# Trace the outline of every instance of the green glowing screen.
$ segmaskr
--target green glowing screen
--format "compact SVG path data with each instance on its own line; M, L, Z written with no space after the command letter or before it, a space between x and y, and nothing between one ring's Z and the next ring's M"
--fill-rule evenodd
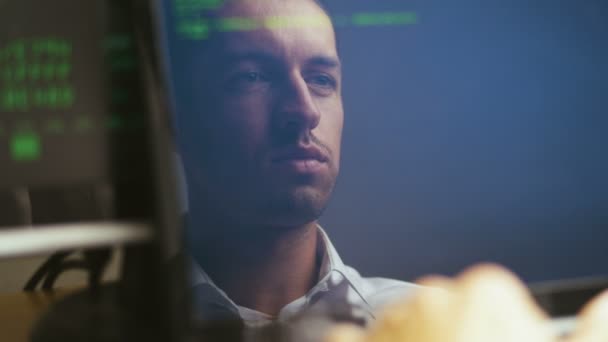
M41 146L39 137L33 132L28 132L26 133L20 133L14 135L11 141L11 148L12 156L15 160L19 161L34 160L39 158Z
M32 0L7 1L0 6L0 166L0 187L18 184L48 184L56 182L83 181L102 178L106 172L107 134L98 129L102 124L106 112L104 42L105 33L100 21L101 5L73 0L57 0L49 2L36 2ZM78 119L83 116L90 117L90 123L83 125ZM117 39L109 42L115 46L122 43ZM121 62L118 68L127 63Z
M72 55L72 43L66 39L54 37L37 37L28 39L17 39L12 41L0 48L0 111L19 111L24 112L34 109L48 109L52 110L69 108L73 105L75 98L75 90L69 78L73 68Z

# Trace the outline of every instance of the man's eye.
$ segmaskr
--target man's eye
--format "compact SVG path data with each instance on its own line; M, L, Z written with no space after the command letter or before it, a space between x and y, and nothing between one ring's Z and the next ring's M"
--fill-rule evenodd
M270 80L268 76L263 73L255 71L247 71L238 73L231 77L228 82L228 87L232 89L239 90L243 90L256 89L264 86L268 84Z
M334 78L328 75L316 75L308 78L307 81L309 84L315 87L323 88L328 89L335 89L336 85L336 82Z
M263 75L257 72L247 72L245 73L244 73L239 76L243 81L252 82L265 81L266 79Z

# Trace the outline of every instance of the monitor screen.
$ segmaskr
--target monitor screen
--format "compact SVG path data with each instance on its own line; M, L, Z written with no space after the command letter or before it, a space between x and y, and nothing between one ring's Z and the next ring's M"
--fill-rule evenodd
M147 216L152 191L149 158L149 137L146 127L147 113L143 102L133 30L135 23L127 3L119 1L92 3L71 0L43 1L0 1L0 202L7 210L0 213L0 226L13 226L63 222L74 220L105 220Z
M99 180L107 174L107 162L108 154L105 133L101 127L105 120L103 78L103 56L101 43L104 28L98 20L100 7L68 1L60 1L47 4L28 1L1 3L0 58L0 162L3 166L0 179L0 186L53 184L59 182ZM88 30L74 30L75 27L88 27ZM79 15L73 16L71 11L77 11Z
M342 71L342 98L344 113L339 176L331 199L319 221L345 262L367 276L378 276L410 281L430 272L451 275L472 264L485 261L502 263L530 283L608 275L604 260L608 260L608 155L604 150L607 145L608 46L605 42L608 8L603 1L496 1L480 3L475 1L444 1L344 0L323 2L335 28ZM208 89L202 85L209 75L204 66L214 35L257 30L257 24L243 17L207 17L203 14L225 5L223 1L164 0L159 5L163 40L162 46L172 93L172 103L177 117L213 115L213 109L201 102ZM279 30L316 24L314 20L306 17L275 17L264 21ZM187 142L188 149L177 149L182 159L200 152ZM202 122L200 127L192 120L187 131L209 132ZM220 131L213 134L236 138L236 131ZM201 207L190 198L190 214ZM215 145L215 150L228 154L232 151ZM207 151L202 135L199 148Z

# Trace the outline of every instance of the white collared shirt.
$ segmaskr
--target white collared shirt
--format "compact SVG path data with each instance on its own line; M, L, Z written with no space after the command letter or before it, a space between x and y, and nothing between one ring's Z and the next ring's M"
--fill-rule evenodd
M202 319L229 318L241 318L247 326L261 326L276 320L285 321L297 314L309 309L321 306L329 307L335 304L346 304L362 313L366 321L375 320L375 315L384 305L406 297L413 293L419 286L411 283L385 278L363 278L354 268L344 265L337 252L323 229L318 225L318 230L320 237L319 252L323 253L320 271L320 281L303 296L291 302L282 308L276 318L264 313L238 305L229 298L226 293L216 286L211 279L197 263L192 260L191 280L195 311Z

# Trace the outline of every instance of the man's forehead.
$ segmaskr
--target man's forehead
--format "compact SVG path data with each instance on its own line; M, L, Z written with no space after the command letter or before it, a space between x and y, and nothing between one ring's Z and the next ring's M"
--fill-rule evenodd
M222 55L229 55L233 56L263 54L279 56L285 54L294 54L301 57L310 58L319 56L339 62L336 49L335 35L330 19L324 11L312 0L235 0L227 3L218 13L217 20L221 31L214 37L217 44L215 50Z
M300 29L327 29L333 33L333 26L329 17L325 11L313 0L233 0L226 3L215 11L216 21L216 26L220 32L239 32L252 31L264 29L271 30Z
M327 17L326 13L315 0L226 0L219 7L217 13L224 16L262 17L272 15L284 15L286 16L298 14L304 14L308 15L315 14L319 17Z

